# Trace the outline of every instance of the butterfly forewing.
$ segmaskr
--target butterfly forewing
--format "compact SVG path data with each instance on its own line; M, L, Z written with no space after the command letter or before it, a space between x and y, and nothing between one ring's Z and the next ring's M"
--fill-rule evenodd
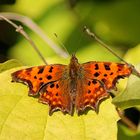
M64 72L66 67L65 65L57 64L55 65L50 65L38 66L25 69L17 71L13 73L12 74L12 81L19 82L27 83L29 87L29 95L33 95L31 96L37 95L39 90L41 87L42 86L47 83L53 81L55 81L61 78Z
M115 88L116 83L118 79L123 78L129 76L132 72L132 67L128 66L130 65L118 63L104 62L96 62L92 61L94 62L90 62L82 64L84 72L85 77L91 79L96 79L102 82L105 86L107 90Z

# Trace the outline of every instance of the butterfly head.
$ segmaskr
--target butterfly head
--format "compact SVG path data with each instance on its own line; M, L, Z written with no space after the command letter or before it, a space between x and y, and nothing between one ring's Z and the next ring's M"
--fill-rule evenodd
M70 62L74 64L78 64L78 60L75 54L72 54L72 56Z

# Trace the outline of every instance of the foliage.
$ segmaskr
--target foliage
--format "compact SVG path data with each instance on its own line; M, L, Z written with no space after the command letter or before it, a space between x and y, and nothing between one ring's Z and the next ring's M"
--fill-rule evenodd
M6 51L9 58L14 58L20 61L12 60L6 62L0 65L0 139L43 139L65 139L69 140L88 139L86 140L94 139L101 140L110 139L117 140L117 129L118 127L118 140L127 139L139 139L140 137L139 132L135 133L120 124L117 126L118 115L117 114L114 106L111 101L117 106L123 108L135 107L139 108L140 104L140 94L139 89L140 79L134 76L131 76L127 84L126 88L124 82L120 82L118 86L119 95L112 100L108 99L101 103L98 115L93 111L89 111L88 113L81 116L73 115L75 116L64 115L60 112L55 112L52 116L48 116L48 106L37 102L37 98L32 98L27 95L28 91L26 86L18 83L11 83L11 78L10 74L16 70L18 66L21 66L21 62L25 65L38 65L43 64L36 53L25 39L19 35L19 41L15 43L16 44ZM32 0L16 0L15 5L6 5L0 6L1 11L11 11L26 15L35 20L38 24L51 39L57 41L53 34L56 33L62 41L71 55L78 47L77 55L80 62L85 62L93 60L100 61L113 61L118 62L119 60L114 56L85 35L82 31L84 25L88 26L104 40L108 40L109 44L113 44L112 48L119 56L123 57L128 62L132 64L140 64L140 59L139 55L140 49L140 45L135 45L139 43L140 31L139 33L140 18L139 14L140 10L139 6L140 2L139 0L128 0L124 1L116 0L109 0L105 1L101 0L90 0L70 1L71 5L67 1L61 0L56 0L48 1L44 0L35 2ZM49 63L61 63L68 64L70 59L64 59L59 56L34 33L25 27L24 28L37 45L43 55ZM5 37L5 32L1 28L0 38L6 38L4 44L9 43L11 38L15 37L15 33L8 38ZM6 28L8 33L12 31ZM140 71L139 67L136 68Z
M20 139L32 139L36 140L47 139L51 139L55 140L60 139L74 140L78 139L82 140L90 140L94 139L98 140L113 139L113 140L117 139L117 121L119 118L113 104L111 104L111 99L108 99L101 104L99 109L99 113L94 113L96 112L91 110L85 114L78 116L75 112L74 116L67 115L63 115L60 111L55 113L51 116L48 115L48 106L40 103L39 104L36 98L30 97L27 94L28 91L26 86L21 84L15 83L11 83L11 73L18 69L16 68L4 71L0 75L0 79L2 79L0 82L0 115L0 139L9 140L9 137L11 140ZM14 64L12 61L10 65Z

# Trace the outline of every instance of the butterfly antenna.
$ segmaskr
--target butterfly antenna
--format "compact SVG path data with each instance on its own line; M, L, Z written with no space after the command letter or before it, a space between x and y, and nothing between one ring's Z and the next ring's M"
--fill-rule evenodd
M47 63L45 59L41 53L38 49L38 48L33 41L23 29L24 28L20 25L18 25L13 22L7 18L3 16L0 15L0 18L4 20L14 27L16 30L16 32L19 32L22 36L26 37L25 38L31 45L38 54L44 63L47 65Z
M97 41L97 43L98 43L103 47L105 48L118 58L125 63L128 64L128 63L119 56L106 44L98 37L94 34L96 33L91 32L90 29L85 26L84 27L84 31L91 37Z
M63 42L59 40L61 39L59 39L57 34L55 32L54 35L57 39L57 40L60 45L61 47L62 45L62 47L69 56L70 56L70 55L64 44L62 43Z

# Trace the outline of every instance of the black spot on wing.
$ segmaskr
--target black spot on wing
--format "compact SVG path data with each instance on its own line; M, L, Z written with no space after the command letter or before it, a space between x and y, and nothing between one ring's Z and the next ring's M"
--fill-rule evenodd
M56 96L58 96L58 92L57 91Z
M88 90L88 94L92 93L91 92L91 90Z
M56 88L59 88L59 86L60 85L56 84Z
M107 74L104 74L104 77L107 77Z
M42 80L41 76L39 79L40 80Z
M50 76L49 74L47 77L48 80L51 80L52 78L51 74Z
M98 64L95 64L95 70L98 70L99 68Z
M29 72L25 73L29 76L32 74Z
M49 70L50 74L51 73L53 69L52 65Z
M97 80L93 79L92 82L93 84L97 84Z
M52 88L56 85L52 84L51 83L50 88Z
M110 68L109 64L104 64L105 70L110 70Z
M121 68L118 68L118 71L121 71Z
M95 74L94 72L94 76L97 77L100 75L97 71Z
M124 66L124 64L119 64L117 65L118 69L118 72L123 70Z
M37 76L34 76L34 79L37 79Z
M104 83L106 82L106 79L102 78L104 79L100 80Z
M113 72L111 72L110 75L113 75Z
M44 69L44 67L43 67L39 69L38 74L39 74L43 73Z
M89 81L88 83L89 87L91 85L91 81Z

